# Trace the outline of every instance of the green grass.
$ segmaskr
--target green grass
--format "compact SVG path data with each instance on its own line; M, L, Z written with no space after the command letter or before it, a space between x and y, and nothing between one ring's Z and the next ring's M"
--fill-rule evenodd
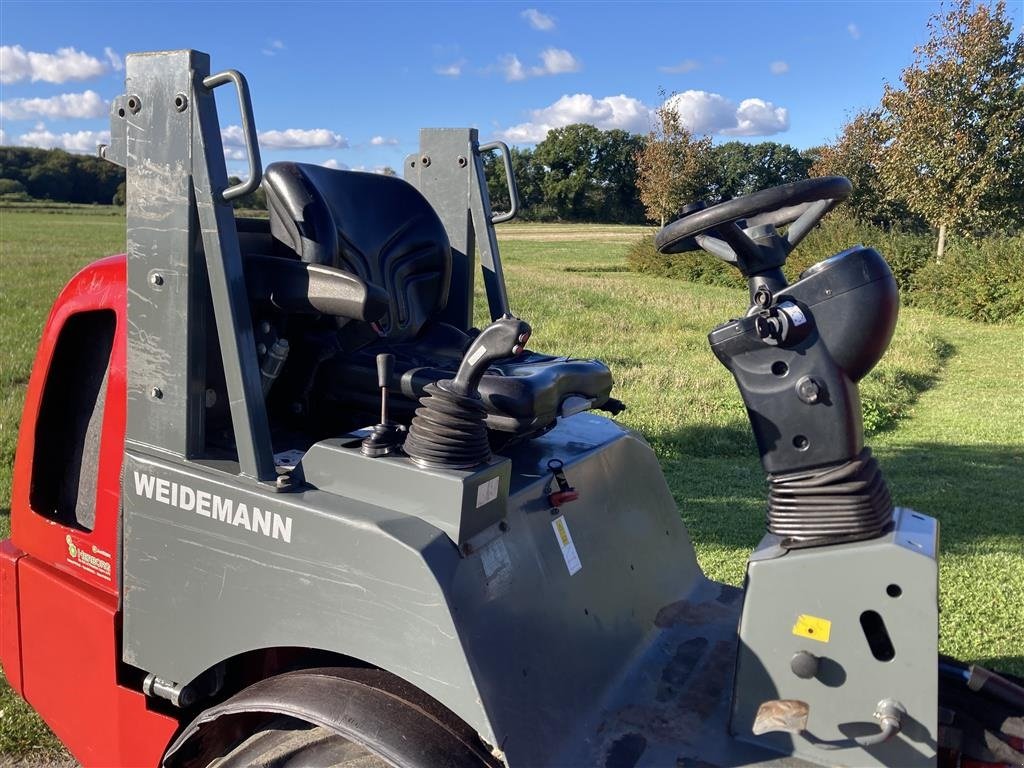
M619 419L644 434L659 454L665 473L697 548L701 565L713 579L740 584L747 555L763 533L764 482L742 405L732 379L707 348L706 333L713 325L744 310L744 292L625 272L624 251L645 229L516 224L498 227L512 307L535 327L532 348L564 354L605 359L616 377L616 395L630 407ZM1024 341L1020 327L977 324L906 309L889 354L862 386L873 445L899 502L940 518L942 530L940 649L964 659L985 662L1024 675L1024 520L1019 509L1024 493ZM116 209L88 206L83 211L0 209L0 537L9 532L10 473L23 394L38 338L52 301L69 276L95 258L124 249L123 219ZM45 727L5 685L0 684L0 757L51 753L57 746Z

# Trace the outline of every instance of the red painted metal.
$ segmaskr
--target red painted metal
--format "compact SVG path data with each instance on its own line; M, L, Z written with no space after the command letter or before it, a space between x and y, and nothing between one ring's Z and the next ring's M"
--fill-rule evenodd
M3 673L8 682L15 691L23 695L22 676L21 643L19 626L18 577L17 562L24 554L8 540L0 542L0 662L3 666Z
M93 263L74 276L57 298L44 329L27 389L15 459L11 506L12 542L21 551L68 574L73 580L88 583L111 595L117 595L120 577L117 572L118 522L120 499L120 482L126 415L126 262L124 256L113 256ZM35 445L35 427L55 346L65 322L75 313L111 308L117 315L114 346L111 354L98 469L95 526L91 533L66 527L32 511L29 500ZM105 568L87 567L96 560L109 564L109 574Z
M0 660L11 683L37 711L84 766L156 766L179 723L177 719L150 709L148 700L136 689L119 685L121 630L117 561L122 467L126 416L126 258L122 255L99 260L75 275L58 297L45 326L27 390L15 461L11 508L12 539L0 545ZM35 428L55 347L64 323L76 313L104 309L116 312L116 328L108 375L98 467L94 530L70 528L34 512L29 501L35 446Z

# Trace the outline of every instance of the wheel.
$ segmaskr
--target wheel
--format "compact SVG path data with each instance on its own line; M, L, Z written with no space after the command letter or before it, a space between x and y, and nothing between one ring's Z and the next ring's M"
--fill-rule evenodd
M389 768L391 764L362 746L346 739L330 729L292 718L278 718L238 743L224 756L216 758L208 764L207 768Z

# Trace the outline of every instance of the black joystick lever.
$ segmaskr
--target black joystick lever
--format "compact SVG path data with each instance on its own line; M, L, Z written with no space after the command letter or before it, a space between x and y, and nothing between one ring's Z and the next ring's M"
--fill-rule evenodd
M427 395L421 399L403 449L419 466L445 468L469 468L487 461L491 455L485 422L486 409L478 391L480 382L491 363L522 354L532 330L526 322L507 314L490 325L476 337L465 354L454 378L439 381L424 388Z
M506 315L494 322L480 333L474 340L465 354L454 379L441 383L448 384L448 390L460 395L475 395L481 379L489 366L499 360L517 356L523 351L531 333L531 327L525 322L510 315Z
M376 356L378 385L381 396L381 414L380 423L374 426L370 435L362 441L361 451L364 455L375 457L387 455L393 452L404 440L404 432L400 425L390 423L388 416L388 387L394 368L394 356L389 353L381 353Z

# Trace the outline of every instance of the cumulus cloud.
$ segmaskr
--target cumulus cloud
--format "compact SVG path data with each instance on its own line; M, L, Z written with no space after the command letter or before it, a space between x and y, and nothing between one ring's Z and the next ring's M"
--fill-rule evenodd
M322 166L330 169L341 170L348 170L349 166L333 158L331 158L321 163Z
M461 59L459 60L447 65L436 67L434 71L436 74L449 77L458 77L460 76L465 65L467 63L465 59Z
M735 114L737 124L731 128L723 129L720 133L733 136L762 136L781 132L789 129L788 110L758 98L747 98L741 102Z
M325 148L344 148L349 146L347 139L341 135L324 128L310 129L289 128L284 130L271 130L258 133L258 137L261 147L268 149L302 149ZM236 124L222 128L222 142L227 146L244 147L245 142L242 128Z
M95 153L98 144L110 144L110 131L89 131L67 132L56 134L46 129L44 125L38 124L33 131L19 136L18 143L23 146L48 149L59 148L74 152L82 152Z
M370 143L373 146L395 146L399 143L397 138L386 137L378 135L371 138Z
M861 36L861 31L859 27L856 23L851 22L847 26L847 30L850 36L855 40L859 40Z
M758 98L743 99L738 107L730 100L719 94L700 90L688 90L669 97L668 102L674 105L684 125L692 132L697 134L737 136L763 136L781 132L789 129L788 110Z
M521 17L525 19L530 25L533 28L540 31L550 31L554 29L556 25L555 20L552 16L545 14L534 8L529 8L521 12Z
M509 54L499 58L499 66L507 81L511 82L524 80L530 77L537 77L575 72L581 70L581 64L572 53L564 49L548 48L541 52L540 56L541 64L526 68L516 54Z
M771 62L770 67L771 74L781 75L789 72L789 63L780 60Z
M636 133L647 131L650 121L650 109L638 100L624 95L597 98L589 94L565 95L548 107L531 111L529 121L508 128L499 132L499 138L516 143L535 143L541 141L551 129L577 123L588 123L604 130L617 128Z
M670 74L681 74L690 72L696 70L700 67L700 63L693 59L686 59L675 65L669 66L663 66L659 67L659 71Z
M46 98L19 98L0 102L0 118L11 120L37 119L43 117L50 119L78 119L101 118L107 115L108 104L96 91L88 90L82 93L68 93Z
M639 100L623 94L599 98L586 93L563 96L550 106L530 111L530 120L498 131L498 137L513 143L527 144L541 142L550 130L576 123L588 123L603 130L620 129L635 133L646 133L655 119L654 110ZM668 101L675 107L688 130L699 135L754 136L770 135L789 129L788 110L758 98L748 98L736 104L720 94L696 90L690 90L671 96Z
M103 75L111 69L117 69L109 59L107 64L97 58L71 47L60 48L54 53L27 51L20 45L10 46L0 46L0 82L7 84L24 80L60 83L72 80L83 80ZM107 49L110 53L116 56L112 50Z
M224 146L224 154L226 159L232 161L240 161L248 159L246 153L241 147Z

